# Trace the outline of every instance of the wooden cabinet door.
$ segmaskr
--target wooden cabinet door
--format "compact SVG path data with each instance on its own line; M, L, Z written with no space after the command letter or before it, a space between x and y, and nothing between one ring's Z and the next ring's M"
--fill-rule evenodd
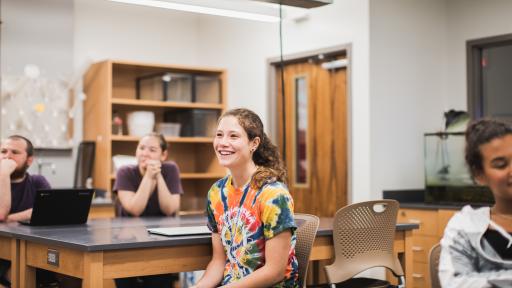
M321 67L321 63L306 60L303 62L286 64L284 68L285 97L283 118L283 104L282 97L278 96L277 102L279 127L279 147L285 147L284 158L287 166L290 191L294 199L296 212L310 213L315 215L332 217L338 209L347 204L347 109L346 89L347 73L346 68L327 70ZM281 95L281 78L280 69L277 69L278 94Z
M441 239L444 233L444 229L445 229L448 223L451 218L458 210L451 210L445 209L442 209L438 210L438 237Z

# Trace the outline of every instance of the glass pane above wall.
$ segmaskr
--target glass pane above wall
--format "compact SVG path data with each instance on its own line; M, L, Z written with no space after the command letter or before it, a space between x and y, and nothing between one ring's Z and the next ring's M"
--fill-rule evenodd
M295 78L295 111L294 156L295 170L294 180L296 185L307 185L308 183L309 165L307 141L308 137L308 93L307 89L308 85L306 76Z

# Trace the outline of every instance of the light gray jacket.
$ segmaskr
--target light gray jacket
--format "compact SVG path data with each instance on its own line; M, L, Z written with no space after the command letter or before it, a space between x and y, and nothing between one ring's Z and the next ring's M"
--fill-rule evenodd
M510 281L510 287L512 287L512 261L503 260L483 237L486 230L490 227L498 231L509 241L509 245L512 245L512 237L500 226L490 220L490 211L489 207L474 209L469 206L465 206L461 211L455 214L449 222L445 230L441 243L442 248L440 257L439 274L441 285L445 288L470 288L493 287L492 282L496 280L504 281L502 280Z

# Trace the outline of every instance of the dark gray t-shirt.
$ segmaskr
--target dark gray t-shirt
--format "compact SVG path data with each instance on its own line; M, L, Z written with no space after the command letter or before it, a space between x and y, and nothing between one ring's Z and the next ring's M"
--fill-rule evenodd
M29 175L27 172L27 175L23 181L18 183L11 183L11 209L9 214L20 212L32 208L35 200L36 191L40 189L51 189L50 185L43 175Z
M116 194L118 190L129 191L134 193L137 191L139 186L142 181L142 176L137 165L128 165L120 168L117 172L116 179L113 190ZM161 168L161 172L165 182L171 194L183 194L183 191L179 175L179 169L175 162L163 162ZM158 195L156 187L149 199L147 204L143 212L140 216L166 216L160 209L158 201ZM131 216L125 209L121 207L119 216Z

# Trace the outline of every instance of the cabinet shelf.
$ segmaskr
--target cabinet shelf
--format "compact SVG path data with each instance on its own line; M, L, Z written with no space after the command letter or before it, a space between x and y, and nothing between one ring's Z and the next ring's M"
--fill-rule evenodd
M106 60L91 65L84 76L84 92L88 96L84 103L84 140L95 141L96 145L94 172L93 170L94 187L106 190L110 194L116 177L114 173L112 155L135 155L136 146L141 137L126 135L116 135L112 133L113 117L120 117L123 121L123 131L128 131L128 113L140 110L149 110L155 114L154 123L179 122L184 133L193 137L165 137L166 141L171 144L168 153L168 158L176 163L181 171L180 176L184 192L181 198L181 214L196 213L204 210L205 197L213 182L225 176L227 171L219 163L212 147L213 137L204 137L214 131L218 118L226 107L226 92L227 82L225 69L219 69L181 66L113 60ZM194 79L196 85L191 98L199 102L162 101L159 97L141 97L141 88L139 80L146 77L164 73L177 73ZM165 93L157 86L149 85L157 90L148 94L157 95ZM191 135L201 135L196 137Z
M223 110L223 104L211 103L203 103L181 102L173 102L150 100L130 99L118 98L114 98L110 101L112 101L112 105L123 106L143 107L162 108L172 108L195 109L210 109Z
M180 178L183 180L205 179L219 179L224 177L226 175L223 173L180 173ZM111 174L110 178L111 180L115 180L116 176L115 174Z
M210 137L165 137L166 141L172 143L212 143L213 139ZM137 142L142 138L137 136L119 135L112 135L111 138L112 141L121 142Z

